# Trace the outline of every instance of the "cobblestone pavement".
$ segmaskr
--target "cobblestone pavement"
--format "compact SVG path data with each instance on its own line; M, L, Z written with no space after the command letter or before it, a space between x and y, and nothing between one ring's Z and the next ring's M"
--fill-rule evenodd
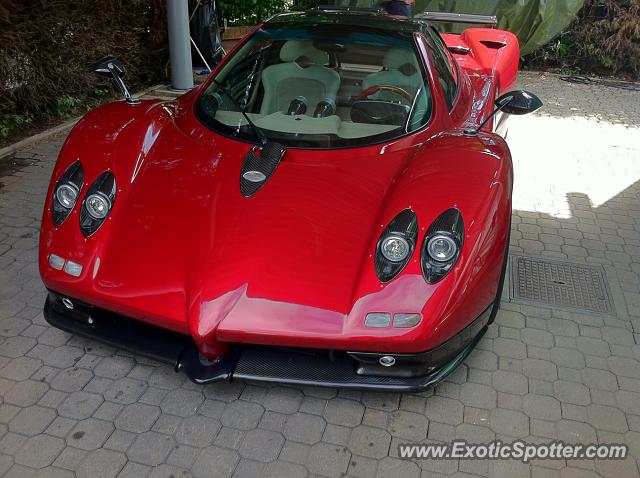
M604 87L566 84L552 75L524 74L520 83L541 95L547 106L537 115L513 118L510 136L516 171L512 243L512 252L604 264L618 315L611 317L509 303L506 287L502 312L466 363L441 385L424 393L400 395L234 383L198 387L166 366L49 328L40 312L46 292L39 278L36 261L38 225L49 174L64 137L58 137L19 151L11 168L6 159L0 162L0 474L9 477L124 477L323 476L384 477L477 476L542 477L637 476L640 453L640 229L640 93ZM536 461L528 464L506 461L404 461L396 458L399 442L450 441L457 437L476 442L522 438L528 441L611 442L628 444L634 456L623 461Z

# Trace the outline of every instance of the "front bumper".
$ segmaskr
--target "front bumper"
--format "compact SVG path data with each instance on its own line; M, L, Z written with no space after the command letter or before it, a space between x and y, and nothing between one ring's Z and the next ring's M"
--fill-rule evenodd
M397 354L350 352L237 344L221 359L211 362L202 357L190 337L144 323L50 292L44 307L44 316L51 325L67 331L104 342L110 345L172 364L176 371L184 372L192 381L202 384L235 379L303 385L309 385L404 392L422 390L438 383L462 363L486 331L491 305L475 320L459 333L435 349L419 354ZM378 365L381 356L393 357L395 363L391 368Z

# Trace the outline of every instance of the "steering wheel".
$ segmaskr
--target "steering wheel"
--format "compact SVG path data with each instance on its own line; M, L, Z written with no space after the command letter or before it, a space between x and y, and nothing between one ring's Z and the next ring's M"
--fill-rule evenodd
M362 91L356 98L356 100L363 100L373 94L378 92L382 90L389 91L397 94L401 96L408 101L409 105L413 102L413 98L407 91L400 87L394 85L386 84L381 84L377 85L374 85Z

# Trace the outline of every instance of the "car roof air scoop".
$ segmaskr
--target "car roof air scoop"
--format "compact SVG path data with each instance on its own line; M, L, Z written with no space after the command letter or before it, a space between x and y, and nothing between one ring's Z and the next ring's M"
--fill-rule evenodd
M286 151L285 147L281 144L276 142L267 141L255 146L245 154L241 171L240 184L240 190L243 196L248 198L254 195L259 189L263 187L276 170Z

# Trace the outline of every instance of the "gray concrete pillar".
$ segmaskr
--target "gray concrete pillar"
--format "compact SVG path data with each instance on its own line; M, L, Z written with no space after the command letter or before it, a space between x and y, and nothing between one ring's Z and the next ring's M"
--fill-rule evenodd
M178 90L187 90L193 88L194 84L192 67L188 4L187 0L167 0L167 18L170 56L171 78L172 88Z

